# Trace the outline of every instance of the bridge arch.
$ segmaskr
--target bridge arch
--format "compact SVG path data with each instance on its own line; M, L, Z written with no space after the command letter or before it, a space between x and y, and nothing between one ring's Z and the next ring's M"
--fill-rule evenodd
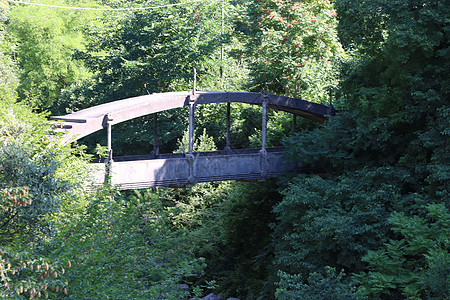
M179 92L159 93L125 99L107 103L85 109L63 116L51 116L50 120L63 121L60 127L60 131L68 132L64 137L64 141L68 142L82 138L95 132L107 127L107 123L113 125L139 117L185 106L194 105L224 103L243 103L262 106L265 98L269 108L288 112L316 122L324 122L327 118L324 116L334 113L330 107L323 105L289 97L270 94L243 92L198 91L193 94L191 92Z

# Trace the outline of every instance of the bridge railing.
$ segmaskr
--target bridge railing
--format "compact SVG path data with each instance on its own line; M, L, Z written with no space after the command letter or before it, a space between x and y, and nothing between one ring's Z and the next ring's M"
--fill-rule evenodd
M212 182L230 180L264 180L268 178L272 178L289 171L299 172L307 170L293 166L289 167L283 163L283 148L267 148L266 155L262 154L260 149L246 149L242 150L201 152L193 153L194 158L192 164L190 159L183 154L165 154L156 159L149 155L118 157L106 169L104 163L93 164L93 179L94 186L104 184L106 174L110 184L121 190L166 186L171 187L191 186L196 183L205 182Z

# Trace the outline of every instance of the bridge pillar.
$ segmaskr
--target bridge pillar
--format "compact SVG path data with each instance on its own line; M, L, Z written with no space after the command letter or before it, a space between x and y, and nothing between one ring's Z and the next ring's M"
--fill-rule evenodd
M151 154L156 158L159 156L159 150L158 131L158 114L156 113L154 113L153 118L153 137L154 135L153 149Z
M105 161L105 183L109 183L111 180L111 164L113 161L112 139L112 126L111 121L112 123L113 119L110 115L111 114L106 114L103 122L107 129L107 142L108 156Z
M193 152L194 136L194 125L195 99L196 101L195 92L195 88L193 93L194 94L189 96L189 152L186 156L186 157L188 161L189 172L188 181L189 185L192 185L196 183L195 176L194 164L194 160L195 160Z
M263 97L262 102L262 149L260 150L265 151L266 151L267 137L267 125L268 105L268 96L266 93Z
M262 101L262 144L260 152L260 160L261 176L264 180L267 176L268 163L267 158L267 152L266 148L267 148L267 127L268 105L268 95L264 94Z
M195 102L195 98L192 96L190 96L189 99L189 154L191 154L193 153L194 133L194 118Z
M107 142L108 154L108 158L111 162L112 160L112 126L111 121L112 123L113 119L110 115L111 114L107 114L105 117L106 124L107 130Z
M227 120L226 127L226 143L225 150L230 153L231 151L231 144L230 135L231 121L230 117L231 109L231 103L229 102L227 102L227 117L226 122Z

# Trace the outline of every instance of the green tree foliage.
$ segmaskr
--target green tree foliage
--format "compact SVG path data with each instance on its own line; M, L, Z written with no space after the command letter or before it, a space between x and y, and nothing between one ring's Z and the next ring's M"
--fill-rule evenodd
M59 261L51 260L45 257L36 254L32 251L10 247L1 247L0 254L0 277L1 281L0 296L3 299L22 299L47 298L51 295L55 295L58 293L67 295L68 291L68 282L65 278L65 268L70 268L70 261L66 263Z
M83 178L78 176L76 168L84 169L82 160L75 160L70 156L73 152L69 147L60 145L57 136L52 136L50 126L43 116L34 114L25 105L6 102L0 102L0 188L16 188L27 187L32 201L31 205L20 207L13 211L2 211L0 218L3 225L1 230L2 241L6 242L23 240L31 242L42 238L51 227L46 218L48 214L56 211L71 188L71 183L75 183Z
M208 136L206 133L206 129L204 128L201 137L200 135L196 141L195 136L194 134L193 152L210 151L216 151L217 149L214 143L214 142L213 138ZM182 148L185 152L190 150L189 149L189 131L187 130L184 134L182 138L179 142L177 147L181 150Z
M267 87L274 92L291 96L301 96L305 100L318 102L328 100L326 88L335 84L336 75L332 68L331 60L336 60L335 56L341 54L342 50L336 34L336 13L331 2L327 0L316 0L300 2L294 1L283 1L266 0L250 2L238 2L236 18L237 29L241 34L240 38L245 40L245 50L236 52L236 56L251 59L251 75L255 89L264 91Z
M378 247L387 230L385 223L387 215L385 206L397 200L395 188L386 186L380 178L383 170L377 172L360 172L351 177L347 176L334 181L324 180L319 177L310 178L300 177L296 178L290 186L284 190L284 200L273 209L280 215L275 235L286 242L277 244L277 263L283 272L294 271L303 274L307 277L310 272L320 272L327 266L354 271L361 270L364 266L360 259L366 251ZM370 181L357 183L362 176L372 177ZM386 195L392 197L391 201L387 202Z
M76 56L83 61L95 75L93 79L74 84L71 89L62 95L58 104L60 111L65 109L74 110L129 97L145 95L150 93L188 90L192 89L193 68L197 67L198 77L198 85L210 89L201 82L216 80L215 87L220 85L220 48L222 40L221 13L220 2L203 2L198 4L164 7L146 10L104 14L102 26L96 25L85 30L89 37L87 48ZM117 154L141 154L150 152L153 139L153 118L149 116L114 127L115 150ZM176 142L182 136L187 124L186 111L175 110L158 114L159 138L161 151L170 152L176 150ZM133 6L155 6L168 4L164 2L140 1L133 2ZM120 6L121 2L111 1L110 6ZM141 153L127 153L127 149L135 149Z
M293 275L303 283L296 296L318 286L306 281L311 272L323 272L327 265L350 274L359 272L357 284L363 293L373 298L404 298L445 297L448 289L448 268L436 265L437 260L445 264L448 250L446 213L448 209L449 173L449 138L447 129L450 124L448 112L449 78L445 75L450 70L447 16L450 10L444 1L343 1L336 1L336 8L339 18L339 32L346 48L352 51L352 58L344 65L340 94L345 111L333 118L322 128L286 139L292 161L304 166L320 167L328 173L324 178L295 178L284 192L285 198L275 209L279 220L275 242L279 245L275 260L281 270L280 284Z
M189 188L174 189L162 188L153 191L155 197L157 197L162 209L170 212L171 232L175 231L183 234L182 246L192 252L196 257L204 262L203 271L200 276L194 274L184 278L184 282L190 285L198 296L208 294L216 290L223 291L220 281L222 274L217 272L217 265L222 263L223 259L220 254L222 247L227 247L222 244L224 231L222 227L223 212L223 208L227 206L227 197L231 188L231 184L227 182L219 182L215 183L203 183L197 184Z
M68 263L43 250L57 230L49 218L59 210L63 201L72 197L69 183L75 183L78 179L64 180L62 174L68 177L80 171L73 172L75 168L83 165L80 160L70 156L74 151L58 144L58 136L51 136L51 128L43 115L34 115L26 105L15 103L18 72L17 66L8 56L13 47L12 36L5 25L7 6L1 1L1 28L0 37L1 49L8 55L0 54L0 68L2 75L0 81L0 235L0 278L1 282L0 297L4 299L28 299L44 297L58 293L67 293L67 281L64 275Z
M337 274L335 269L328 267L326 269L326 277L319 273L313 273L309 276L306 285L301 277L302 276L285 274L287 273L279 272L280 281L278 285L277 292L275 293L276 299L299 299L312 300L316 299L331 300L336 300L340 299L345 300L349 300L364 299L360 293L356 292L356 288L347 282L342 282L345 275L342 271L338 274Z
M185 278L202 275L203 262L193 257L191 248L187 247L182 233L172 229L174 211L166 208L163 201L153 194L146 192L131 196L121 195L105 190L95 194L87 204L72 208L73 215L67 211L55 220L62 224L59 238L51 246L59 257L63 257L71 261L73 266L66 274L70 284L69 299L100 299L104 298L123 299L181 299L185 291L177 286Z
M270 276L271 272L272 251L271 236L272 231L270 224L274 219L274 215L270 213L273 205L280 201L281 197L277 190L277 184L273 179L258 183L234 183L218 198L223 200L214 204L211 209L207 211L210 218L205 220L204 227L196 230L206 237L198 249L198 255L204 258L207 265L205 278L217 282L219 293L225 297L236 297L244 299L271 298L274 291Z
M4 102L11 101L15 98L16 94L16 90L18 83L18 75L17 77L18 70L16 65L13 61L9 56L13 47L13 46L10 40L10 35L6 29L6 25L8 20L7 15L10 9L8 3L5 1L1 1L0 4L0 76L0 101Z
M85 13L77 11L69 11L32 6L15 6L9 15L8 30L14 38L16 44L14 54L21 68L20 83L18 90L20 99L40 110L56 110L53 106L61 91L66 88L74 81L88 76L88 72L81 62L73 59L74 49L82 49L84 39L80 30L82 25L89 20ZM52 5L64 5L64 1L53 1Z
M425 1L420 3L411 1L394 1L385 6L381 1L374 1L369 4L360 5L352 1L338 1L338 8L342 13L340 27L345 45L357 49L357 52L365 55L353 65L352 77L345 81L345 91L354 91L348 101L354 100L349 104L368 108L373 113L382 113L401 117L403 122L413 122L424 121L424 116L436 111L448 98L448 91L446 87L449 80L443 74L448 67L448 30L446 17L448 10L445 1ZM361 71L366 73L367 77L362 77ZM378 101L371 101L375 96Z
M361 284L367 289L366 293L371 297L378 295L389 295L392 289L399 291L409 299L445 299L449 297L450 283L450 256L449 252L450 246L450 216L448 206L442 203L426 205L428 213L424 218L416 215L408 216L401 212L394 212L389 219L395 233L399 236L389 242L384 249L367 252L363 260L369 263L369 271L367 276L361 276Z
M6 56L2 53L0 53L0 75L1 73L0 82L1 89L0 92L1 97L0 101L10 101L16 97L16 88L18 84L17 71L17 66Z
M2 100L0 104L0 225L0 258L1 288L0 292L2 297L19 299L44 297L55 292L67 293L67 283L64 277L65 263L44 250L46 245L57 230L52 223L50 217L60 209L63 201L71 198L69 180L63 180L62 174L69 177L73 174L68 167L76 165L76 159L70 157L72 151L67 148L58 145L57 136L50 136L50 127L42 116L35 115L24 105Z
M216 19L218 11L214 3L204 3L197 5L165 7L148 10L109 14L104 16L102 27L96 26L88 30L90 38L86 50L79 55L91 70L96 73L95 82L92 87L86 86L85 94L80 106L85 107L100 103L158 92L165 92L183 89L189 91L192 87L193 67L199 65L212 54L220 43L220 19ZM155 6L166 3L141 1L133 4L136 6ZM78 108L79 98L78 103L71 103L70 109Z
M376 142L371 138L373 145L367 148L372 152L378 151L380 158L385 157L384 162L407 169L417 182L412 190L422 193L438 201L446 201L448 186L449 145L448 126L450 122L448 113L449 79L445 74L450 68L448 34L448 21L446 17L450 11L444 1L434 1L417 3L413 1L394 1L386 5L376 2L365 5L359 5L343 1L338 3L338 7L342 12L342 33L354 38L358 51L365 54L364 59L355 58L356 62L347 69L348 79L343 82L343 91L348 102L348 106L358 114L357 128L362 128L365 136L376 138ZM363 26L350 26L350 22L355 15L361 14L361 24L371 24L364 16L364 10L378 11L383 18L372 31L379 32L383 39L368 38L367 42L361 41ZM363 126L360 121L370 125Z

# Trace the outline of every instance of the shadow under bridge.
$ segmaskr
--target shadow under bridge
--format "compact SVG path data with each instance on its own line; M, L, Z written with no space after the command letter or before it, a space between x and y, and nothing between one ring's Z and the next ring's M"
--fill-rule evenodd
M92 185L98 185L108 182L122 190L154 187L161 186L187 186L200 182L212 182L226 180L261 180L277 176L288 171L299 172L314 172L294 165L288 166L284 164L282 154L283 148L266 148L267 130L267 115L268 108L285 111L293 114L294 118L298 116L309 119L315 122L323 122L327 119L327 115L333 115L335 111L330 107L293 98L262 93L194 91L195 92L179 92L155 94L125 99L104 104L75 112L65 116L50 117L59 123L59 131L67 132L63 141L70 142L107 127L108 143L108 159L103 163L92 163ZM205 152L193 152L194 132L194 109L197 104L227 103L227 111L226 146L224 150ZM148 155L113 157L111 133L113 125L148 114L154 114L154 132L153 151ZM231 149L230 142L230 105L234 102L238 102L262 106L262 140L260 149ZM166 110L183 107L189 105L189 148L186 153L172 154L159 154L157 113Z

